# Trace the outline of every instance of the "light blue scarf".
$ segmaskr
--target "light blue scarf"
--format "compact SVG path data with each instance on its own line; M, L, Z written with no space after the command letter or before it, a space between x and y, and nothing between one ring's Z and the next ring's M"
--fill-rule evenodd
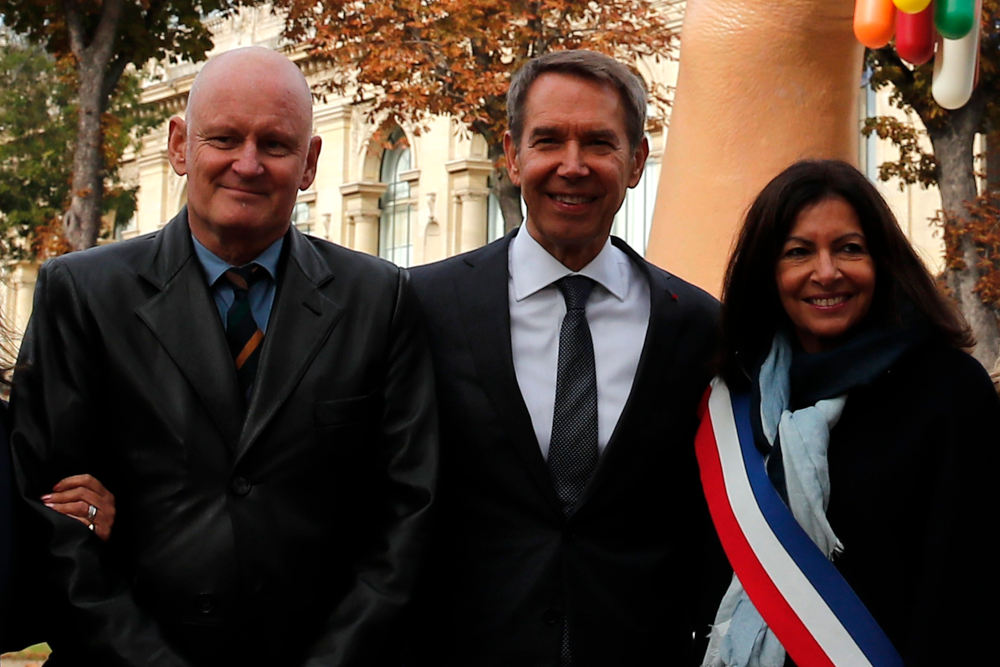
M760 370L761 426L768 441L773 447L776 433L780 441L789 509L798 522L814 542L829 558L843 549L826 518L830 489L827 455L830 431L839 420L847 396L818 400L816 404L793 411L788 410L790 392L789 371L792 360L792 349L785 335L779 332L774 338L771 349ZM703 667L783 667L785 660L785 650L753 605L735 574L721 602L712 629Z

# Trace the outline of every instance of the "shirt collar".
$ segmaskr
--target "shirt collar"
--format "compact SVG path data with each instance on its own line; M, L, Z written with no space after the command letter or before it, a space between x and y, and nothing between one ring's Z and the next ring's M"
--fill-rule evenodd
M191 238L193 242L195 253L202 267L210 286L215 284L222 274L233 266L221 259L202 244L192 234ZM284 240L284 235L274 242L252 261L264 268L268 273L272 281L276 281L277 268Z
M535 240L522 224L510 244L508 266L513 285L515 301L520 301L566 276L575 274L587 276L601 285L618 300L623 301L628 295L628 257L607 239L601 250L595 258L578 272L574 272L557 260Z

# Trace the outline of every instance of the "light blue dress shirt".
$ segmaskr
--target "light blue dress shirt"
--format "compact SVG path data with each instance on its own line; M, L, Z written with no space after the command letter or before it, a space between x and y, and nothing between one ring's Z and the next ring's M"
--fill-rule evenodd
M261 331L266 332L270 314L276 292L276 279L278 264L284 240L283 236L272 244L253 260L267 271L269 278L256 281L249 289L248 298L254 319ZM222 321L224 325L228 311L234 300L234 289L227 279L219 280L226 271L234 267L218 257L199 242L192 233L192 239L196 255L202 267Z

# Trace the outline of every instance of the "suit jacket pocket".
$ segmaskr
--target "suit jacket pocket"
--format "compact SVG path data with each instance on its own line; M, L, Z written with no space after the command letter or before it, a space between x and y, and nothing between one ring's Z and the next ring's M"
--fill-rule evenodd
M352 490L372 485L376 473L379 454L377 448L378 442L380 402L377 392L366 395L316 402L315 407L315 433L318 458L312 462L315 470L334 475L334 480L326 479L323 484L333 487L348 497L358 492ZM361 501L357 498L352 498L356 503Z
M320 401L315 404L315 420L317 427L323 428L353 426L374 423L378 415L378 398L375 392L367 395L342 398L325 401Z

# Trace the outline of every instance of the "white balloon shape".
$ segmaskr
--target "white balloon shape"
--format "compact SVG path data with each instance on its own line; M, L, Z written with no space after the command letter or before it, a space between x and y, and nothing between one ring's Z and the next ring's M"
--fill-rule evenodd
M967 103L974 89L978 59L981 13L981 0L977 0L973 28L966 36L956 40L938 37L932 80L932 96L941 107L951 110L958 109Z

